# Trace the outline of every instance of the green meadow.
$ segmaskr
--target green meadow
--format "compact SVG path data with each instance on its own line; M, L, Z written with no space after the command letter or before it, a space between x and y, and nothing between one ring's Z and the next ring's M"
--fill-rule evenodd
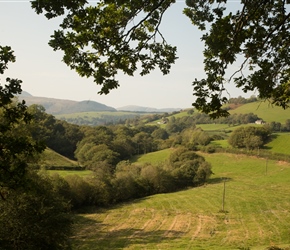
M266 143L266 147L272 152L275 153L279 153L289 155L290 153L290 133L277 133L273 134L273 140L267 144Z
M42 167L42 171L44 171L50 174L57 174L63 177L67 176L68 175L74 175L74 174L78 175L82 177L86 177L92 175L92 171L88 170L74 170L75 167L79 167L79 166L78 162L71 160L66 157L63 156L48 148L47 147L41 157L41 161L40 163ZM59 170L45 170L46 167L51 168L49 167L54 167Z
M230 114L234 114L235 113L240 114L253 113L257 115L265 121L268 122L273 122L271 121L279 122L283 124L284 124L287 119L290 119L290 109L285 110L280 107L274 106L267 102L254 102L246 104L245 104L233 110L229 110Z
M246 156L221 153L222 154L202 154L212 165L212 169L214 173L206 185L168 194L159 194L130 202L106 209L92 208L88 213L75 215L74 235L72 239L73 249L157 249L213 249L222 250L245 249L261 250L271 246L285 247L290 245L290 202L288 197L290 190L290 164ZM138 162L147 161L151 154L147 154L139 158ZM163 160L166 154L163 150L159 159ZM156 162L156 154L152 160Z
M170 155L173 149L163 149L165 150L156 151L158 152L153 152L149 154L139 155L132 157L131 162L135 162L144 163L149 162L155 164L161 163L165 161Z
M41 156L40 163L42 166L46 166L67 167L77 167L78 165L79 164L75 161L71 160L66 157L61 155L54 151L48 148L46 148L44 152Z

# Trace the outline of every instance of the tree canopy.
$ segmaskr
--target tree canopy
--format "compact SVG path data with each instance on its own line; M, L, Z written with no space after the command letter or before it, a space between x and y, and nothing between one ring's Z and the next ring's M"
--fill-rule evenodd
M223 104L228 102L227 89L226 83L230 82L245 92L256 91L261 99L268 99L271 103L284 108L288 107L290 93L289 44L289 0L262 0L258 4L254 1L241 1L236 10L229 10L226 0L185 0L187 6L184 10L184 14L204 33L201 39L204 43L204 70L206 75L205 79L194 79L193 84L193 94L196 98L193 104L196 108L215 117L228 115L227 111L223 109ZM70 68L76 70L82 77L93 77L95 82L102 86L100 93L107 94L113 89L119 86L117 78L118 71L131 76L139 69L141 75L149 74L152 70L158 67L164 74L168 74L177 57L177 48L167 43L159 28L164 14L176 0L101 0L91 5L89 1L63 0L59 1L47 0L33 0L32 5L37 14L43 13L49 19L60 16L64 17L59 29L54 32L49 43L54 50L60 50L64 52L63 60ZM230 70L230 66L238 60L243 60L235 72Z
M35 173L32 163L35 163L39 154L45 149L44 143L38 138L35 139L31 132L33 115L29 111L24 101L18 102L15 98L16 95L21 93L21 80L7 77L5 83L0 85L0 225L0 249L69 249L69 236L71 232L71 220L69 214L69 201L65 199L53 190L53 186L48 178L41 177ZM9 63L15 62L15 58L13 50L8 46L0 46L0 75L3 75Z
M0 85L0 198L4 198L4 193L7 188L13 188L14 189L23 184L23 178L27 171L28 165L36 155L44 150L44 146L41 142L33 140L31 135L27 128L27 124L31 121L31 117L24 102L16 102L14 96L21 93L21 86L22 81L18 79L14 79L7 77L5 85ZM8 66L8 64L15 61L15 57L12 49L8 46L0 46L0 75L3 75Z

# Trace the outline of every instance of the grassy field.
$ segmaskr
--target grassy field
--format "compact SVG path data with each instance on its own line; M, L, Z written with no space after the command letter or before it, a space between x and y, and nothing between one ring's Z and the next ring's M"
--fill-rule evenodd
M69 167L78 166L78 163L63 156L48 148L46 148L41 157L41 159L40 164L44 166L58 166Z
M137 162L142 163L149 162L155 164L161 163L166 160L169 156L173 149L169 149L171 148L167 149L166 149L155 152L153 152L149 154L139 155L135 156L130 160L133 162Z
M229 126L226 124L197 124L196 127L199 128L200 128L205 131L225 131L232 130L236 128L236 125L235 127Z
M263 125L259 125L248 123L250 124L244 124L232 126L230 126L226 124L198 124L196 125L197 129L199 126L202 130L207 131L217 131L226 132L230 132L240 127L250 126L254 126L259 127Z
M95 209L89 213L76 215L76 222L74 226L75 233L72 239L73 249L168 249L214 249L221 250L246 249L261 250L272 245L283 247L290 245L290 203L288 195L290 191L290 165L284 162L267 161L263 159L227 154L204 154L205 158L212 164L214 174L207 185L174 193L156 195L127 203L108 209ZM224 211L221 211L223 194L225 189L225 196Z
M273 122L271 121L279 122L283 124L284 124L287 119L289 119L290 115L290 109L285 110L280 107L270 105L268 102L252 102L254 103L249 103L241 106L236 109L230 111L231 114L235 113L240 114L253 113L257 115L265 121L268 122Z
M71 170L46 170L42 169L42 171L47 171L47 173L52 174L56 173L63 177L69 175L77 174L78 175L84 177L88 176L92 174L92 171L88 170L74 170L73 171L74 167L79 167L78 163L63 156L48 148L46 148L42 156L41 161L40 163L42 167L55 167L68 168Z
M73 171L75 170L47 170L47 173L52 174L57 174L62 177L64 177L68 175L77 175L81 177L84 177L91 176L93 172L89 170Z
M271 152L285 154L289 155L290 153L290 133L275 133L274 135L274 139L266 145L266 146Z
M209 145L215 146L218 147L226 148L229 147L229 144L227 140L214 140L216 141L212 141Z
M283 124L284 124L287 119L290 119L290 109L285 110L280 107L270 105L268 102L261 102L257 101L257 102L250 103L242 105L235 109L229 111L230 114L242 114L253 113L267 122L273 122L271 121L279 122ZM210 124L208 125L197 125L197 127L202 127L202 129L207 130L223 130L221 129L227 130L231 130L232 128L227 125L217 124ZM187 111L188 110L185 110L173 115L171 115L177 118L179 117L188 116ZM158 121L160 122L161 120L158 120L148 124L152 125L156 125ZM171 116L167 117L170 119ZM199 111L194 111L197 112Z

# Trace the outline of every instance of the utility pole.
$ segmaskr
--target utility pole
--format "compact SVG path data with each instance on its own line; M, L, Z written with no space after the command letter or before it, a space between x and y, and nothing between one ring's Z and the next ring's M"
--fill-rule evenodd
M223 191L222 206L222 212L225 212L225 201L226 187L226 178L224 178L224 186Z

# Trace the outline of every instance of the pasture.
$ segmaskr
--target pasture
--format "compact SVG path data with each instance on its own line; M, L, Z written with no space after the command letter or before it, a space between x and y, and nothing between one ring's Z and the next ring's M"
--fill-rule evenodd
M257 115L257 116L261 118L268 123L273 121L278 122L284 124L287 119L289 119L290 115L290 109L288 109L284 110L283 108L271 105L269 102L265 101L266 102L260 101L262 102L258 101L256 102L248 103L241 106L233 110L230 110L229 113L232 114L236 113L239 114L253 113Z
M207 131L223 132L230 131L236 129L237 126L230 126L226 124L197 124L196 126L197 128L201 128L202 130Z
M149 162L155 164L161 163L165 161L170 155L171 153L174 149L168 148L170 149L166 149L150 153L151 154L137 155L132 157L131 162L135 162L144 163Z
M79 164L75 161L71 160L64 156L59 154L56 152L48 148L47 147L41 156L40 163L43 166L53 166L60 167L58 166L69 167L77 167L78 165Z
M266 147L272 152L275 153L279 153L289 155L290 153L290 133L275 133L273 136L273 140L267 144L266 143Z
M75 215L74 235L72 239L73 249L89 250L100 249L207 249L223 250L244 249L261 250L273 245L283 247L290 246L290 202L288 197L290 190L290 164L240 155L226 154L202 154L212 165L213 175L206 185L178 192L165 194L159 194L130 202L106 209L99 209L95 208L84 214ZM143 161L141 156L137 161Z

